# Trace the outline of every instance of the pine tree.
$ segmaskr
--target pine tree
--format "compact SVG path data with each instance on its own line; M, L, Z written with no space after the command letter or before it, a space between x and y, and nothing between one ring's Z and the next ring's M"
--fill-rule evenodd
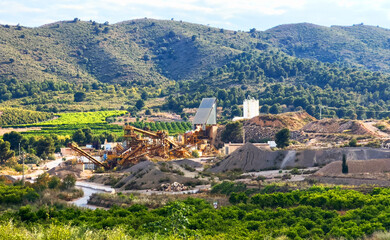
M348 174L348 166L346 162L346 156L347 155L343 154L342 163L342 173L344 174Z

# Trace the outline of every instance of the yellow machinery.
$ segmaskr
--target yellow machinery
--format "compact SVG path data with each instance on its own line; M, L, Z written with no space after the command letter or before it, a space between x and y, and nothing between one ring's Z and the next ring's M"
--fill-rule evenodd
M80 155L85 157L96 165L103 167L107 169L111 167L106 163L103 163L97 160L92 156L88 153L83 150L74 142L73 142L69 144L69 147L74 151Z
M126 125L124 129L124 144L123 146L119 144L112 150L106 150L101 156L107 161L101 162L97 160L88 153L79 148L76 143L69 144L69 147L80 155L84 156L96 165L102 166L107 169L112 167L118 164L124 166L131 164L135 164L143 157L159 158L163 160L191 157L191 155L187 149L169 138L167 132L161 131L153 132L141 129L128 125Z
M153 132L141 129L128 125L126 125L124 129L125 132L124 137L124 143L127 149L117 157L121 159L118 163L121 165L126 165L130 163L134 163L138 161L140 157L146 156L164 159L180 158L189 157L191 156L189 152L184 148L175 142L170 139L166 131L161 131Z
M181 138L180 144L170 139L167 132L163 131L152 132L147 130L140 129L126 124L124 131L124 145L118 145L113 149L106 150L101 155L105 161L103 163L98 161L89 154L82 150L74 143L70 144L71 149L84 156L94 163L107 168L111 168L118 164L124 166L137 163L143 157L149 157L164 160L192 157L188 149L195 149L201 152L202 156L217 153L214 144L217 133L216 113L216 98L204 98L201 103L195 116L192 122L194 130L186 133Z

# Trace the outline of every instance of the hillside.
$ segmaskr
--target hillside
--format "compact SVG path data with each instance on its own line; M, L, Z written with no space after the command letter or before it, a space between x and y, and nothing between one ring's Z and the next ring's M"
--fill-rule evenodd
M60 80L71 82L83 82L97 80L102 82L117 83L126 83L149 80L157 83L173 79L178 80L182 79L199 78L201 74L221 65L227 58L241 52L231 47L235 45L240 48L248 47L253 40L246 37L244 33L235 34L231 31L223 31L205 26L175 21L163 21L144 19L123 22L112 25L107 23L85 22L76 19L72 21L64 21L50 24L35 28L29 28L7 25L0 27L0 61L1 65L0 76L4 79L12 78L25 81Z
M202 98L214 96L218 97L218 105L224 107L223 115L229 118L234 115L245 97L249 95L259 98L263 113L274 113L303 109L318 119L321 107L323 116L358 119L387 117L390 97L389 74L363 69L386 70L387 66L386 56L390 56L385 43L381 43L390 31L369 26L335 27L328 28L309 24L284 25L262 32L238 32L178 21L146 19L131 20L115 24L80 21L76 19L49 24L35 28L27 28L19 26L0 26L0 102L7 107L20 107L47 112L119 109L127 109L134 114L141 109L133 107L138 99L149 100L144 107L173 111L182 114L184 108L196 108ZM72 98L75 92L84 92L86 97L77 102ZM166 101L152 102L158 97Z
M47 120L53 117L53 115L49 113L26 110L14 108L0 108L0 126L6 125L10 125L25 124L35 123Z
M390 72L390 66L388 62L390 54L390 30L374 26L368 26L361 24L350 26L336 26L326 27L305 23L300 24L288 24L275 27L259 34L260 39L264 39L274 46L279 48L290 55L302 58L314 59L319 61L332 63L337 62L351 66L360 67L375 71L379 71Z

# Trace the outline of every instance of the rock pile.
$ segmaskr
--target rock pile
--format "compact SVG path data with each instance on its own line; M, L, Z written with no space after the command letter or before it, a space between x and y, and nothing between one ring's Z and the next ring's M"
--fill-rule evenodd
M188 190L188 187L183 185L184 184L181 184L177 182L172 182L174 183L169 184L171 183L161 184L161 190L167 192L175 192Z

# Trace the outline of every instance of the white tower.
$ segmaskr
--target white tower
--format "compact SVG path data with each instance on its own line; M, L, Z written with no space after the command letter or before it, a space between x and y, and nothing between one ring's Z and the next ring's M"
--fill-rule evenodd
M250 99L245 99L243 103L243 118L245 119L249 119L255 117L259 115L259 100L256 100L252 98L248 98Z

